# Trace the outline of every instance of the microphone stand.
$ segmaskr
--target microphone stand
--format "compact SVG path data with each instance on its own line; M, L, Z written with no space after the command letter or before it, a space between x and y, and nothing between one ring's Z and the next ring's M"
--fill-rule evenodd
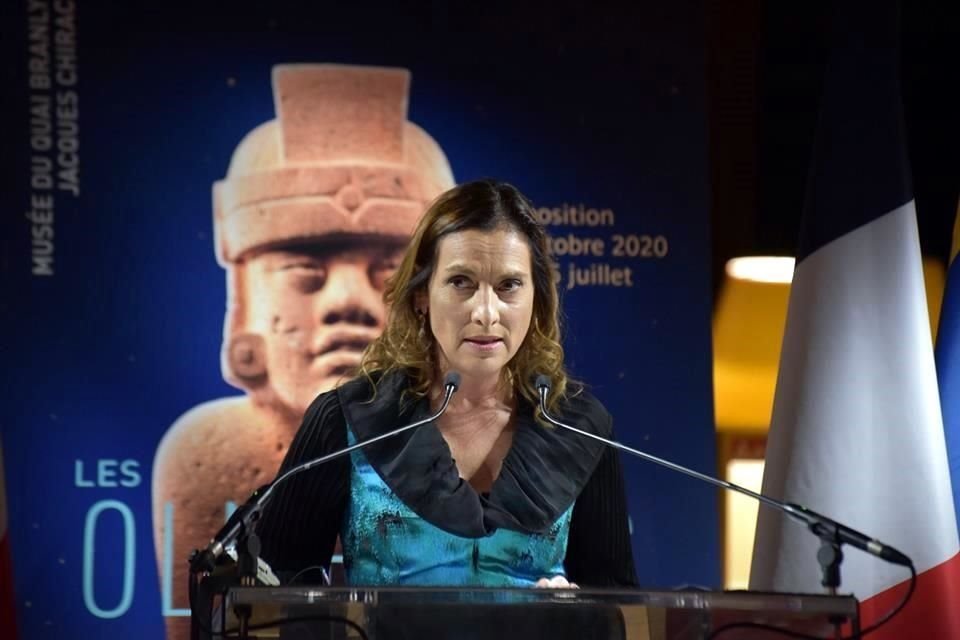
M913 570L913 564L910 558L894 548L803 506L774 499L736 484L704 474L603 437L587 432L561 422L549 414L545 403L551 387L548 376L540 375L536 380L541 414L549 423L603 443L614 448L721 488L743 494L781 512L802 523L822 541L817 557L822 573L822 584L830 595L835 595L840 585L840 567L843 557L841 545L845 543L892 563L905 566Z
M197 574L213 572L217 562L224 554L230 545L235 545L237 553L237 572L241 586L255 586L261 545L254 526L277 487L291 477L370 445L437 420L445 412L453 395L461 385L459 373L451 371L444 378L444 397L440 408L431 416L298 465L290 469L271 482L257 489L243 505L234 511L226 523L203 550L194 549L189 558L190 593L194 592ZM249 605L237 608L236 614L239 620L239 638L247 638L250 614ZM197 640L198 629L194 628L190 632L193 640Z

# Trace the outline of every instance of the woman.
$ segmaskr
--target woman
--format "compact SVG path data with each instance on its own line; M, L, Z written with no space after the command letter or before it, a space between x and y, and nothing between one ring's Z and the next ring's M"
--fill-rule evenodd
M533 586L615 586L635 584L620 465L616 452L593 440L538 422L535 376L546 373L553 382L549 406L562 420L596 434L611 437L611 417L594 397L569 381L564 370L558 318L559 306L545 235L528 201L511 185L490 181L466 183L441 195L423 216L400 266L387 285L384 296L391 309L383 335L364 351L360 376L317 398L311 405L280 471L433 414L442 403L444 375L457 371L462 383L439 420L380 442L293 478L278 488L259 525L263 558L281 575L329 564L337 535L341 535L347 582L364 585Z

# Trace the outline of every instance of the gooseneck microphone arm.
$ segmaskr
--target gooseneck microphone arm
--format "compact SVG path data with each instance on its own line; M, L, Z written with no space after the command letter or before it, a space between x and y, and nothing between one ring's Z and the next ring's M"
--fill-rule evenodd
M257 521L263 508L272 496L275 489L291 477L360 449L436 420L446 411L452 396L460 386L460 374L451 370L444 378L444 397L440 408L431 416L368 439L345 448L305 462L294 467L279 476L273 481L254 492L244 505L237 509L220 531L215 535L205 549L194 551L190 558L191 572L212 571L216 562L230 545L237 543L238 539L252 529L252 525Z
M826 544L831 545L838 555L834 558L820 559L826 573L828 569L834 574L824 577L824 586L835 589L839 585L839 544L846 543L889 562L912 568L913 564L909 557L892 547L803 506L774 499L733 483L710 476L622 444L563 423L551 416L547 408L547 397L551 388L550 378L540 374L535 383L539 396L540 411L547 422L589 438L602 442L606 445L713 485L748 496L767 506L778 510L804 524ZM835 565L828 568L826 559Z

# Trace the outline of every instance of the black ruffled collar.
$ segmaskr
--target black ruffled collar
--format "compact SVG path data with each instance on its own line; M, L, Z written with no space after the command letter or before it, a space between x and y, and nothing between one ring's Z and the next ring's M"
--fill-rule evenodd
M548 429L535 422L533 406L522 398L518 404L513 442L488 496L478 494L468 482L460 478L448 446L433 422L367 447L364 452L371 465L395 494L417 514L436 526L456 535L475 538L489 535L499 528L531 533L545 532L571 506L590 478L603 451L604 444L563 429ZM359 442L430 416L428 399L400 404L402 392L408 388L408 377L402 372L390 372L378 380L375 398L368 380L360 377L339 387L337 393L349 426ZM586 431L607 437L611 434L611 417L597 400L585 392L563 403L557 414L561 420Z

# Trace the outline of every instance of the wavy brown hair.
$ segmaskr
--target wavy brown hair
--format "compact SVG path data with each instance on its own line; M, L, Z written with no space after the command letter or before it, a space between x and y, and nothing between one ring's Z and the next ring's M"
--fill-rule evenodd
M533 206L515 187L506 183L487 179L462 184L440 195L430 206L420 220L398 269L386 283L384 299L389 309L385 328L381 336L366 348L359 371L373 381L375 375L399 369L405 369L414 381L409 392L419 399L428 393L437 373L435 342L427 322L418 316L415 306L418 293L426 290L435 268L440 241L448 235L469 230L492 231L505 228L517 231L526 238L530 249L534 294L533 311L530 327L519 350L502 371L502 382L538 407L539 397L534 382L536 375L548 375L553 383L547 406L553 407L560 398L565 397L570 380L564 368L564 353L561 341L559 298L548 253L546 233L536 220Z

